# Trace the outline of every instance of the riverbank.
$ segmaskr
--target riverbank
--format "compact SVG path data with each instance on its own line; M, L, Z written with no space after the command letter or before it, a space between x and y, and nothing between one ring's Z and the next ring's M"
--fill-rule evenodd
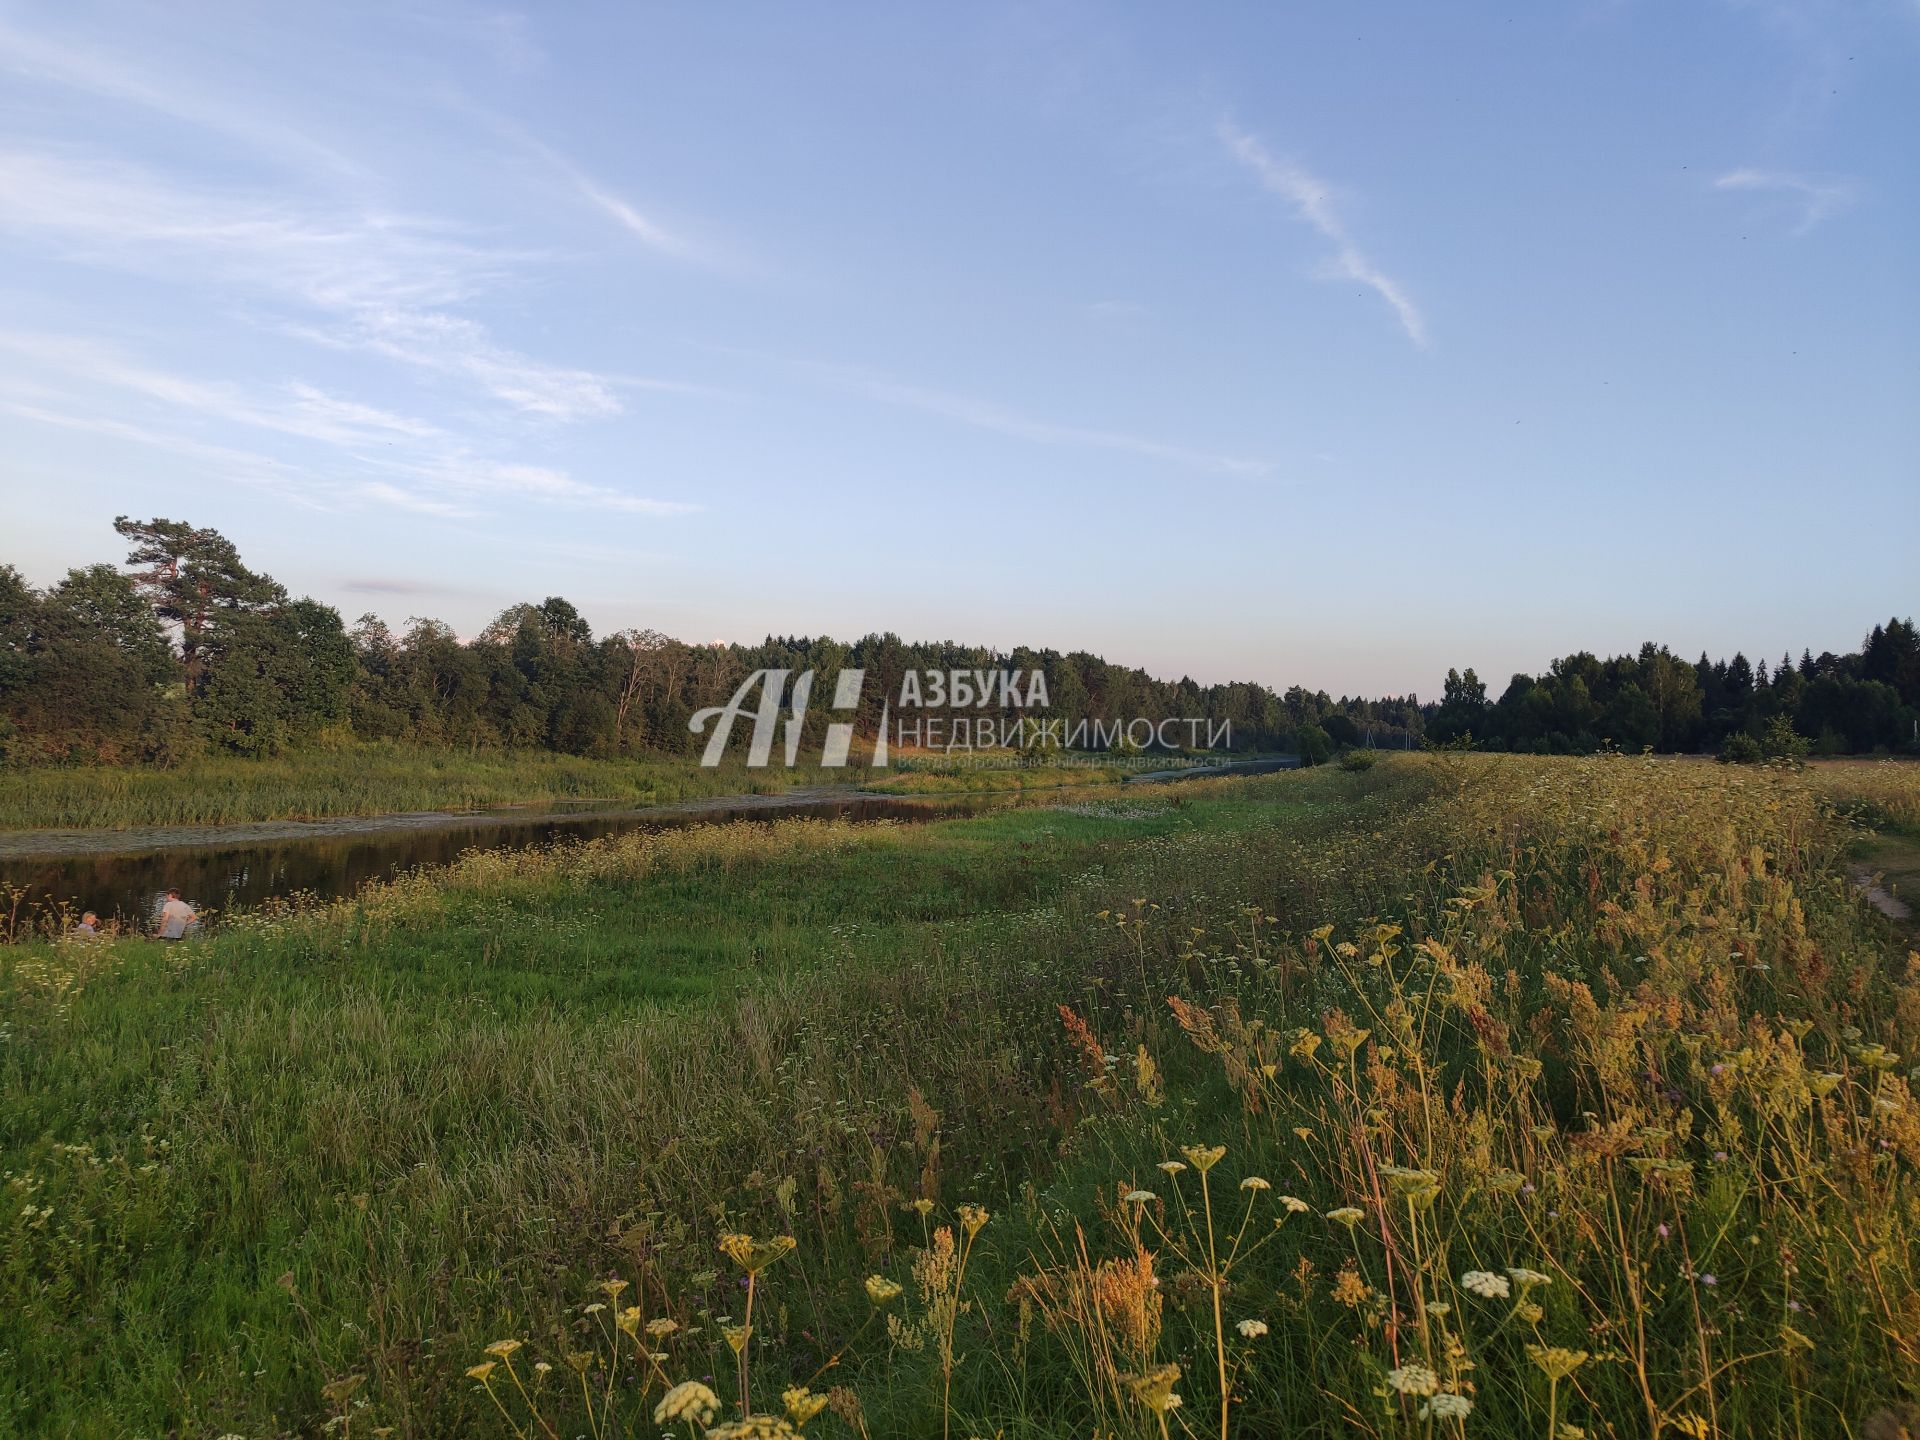
M410 744L355 742L268 758L200 757L166 769L94 766L25 768L0 772L0 830L81 830L220 825L575 803L667 804L721 796L757 796L844 780L846 772L804 767L751 769L736 761L707 769L691 759L659 758L596 760L535 751L468 751Z

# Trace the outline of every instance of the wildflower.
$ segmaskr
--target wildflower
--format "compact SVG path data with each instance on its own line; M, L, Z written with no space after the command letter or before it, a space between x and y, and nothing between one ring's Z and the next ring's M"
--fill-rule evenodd
M796 1427L802 1427L828 1405L828 1396L811 1391L803 1386L796 1386L783 1391L782 1400L788 1416Z
M1381 1167L1380 1175L1387 1180L1389 1189L1395 1197L1405 1199L1411 1204L1428 1204L1438 1195L1440 1175L1434 1170L1389 1166Z
M1258 1176L1248 1176L1240 1183L1240 1189L1257 1192L1269 1190L1271 1186L1267 1180Z
M648 1336L655 1339L660 1339L679 1329L678 1321L663 1317L648 1322L645 1329Z
M1181 1152L1190 1163L1204 1175L1226 1155L1226 1147L1221 1145L1209 1146L1181 1146Z
M485 1361L470 1367L465 1372L468 1377L482 1383L486 1383L491 1373L497 1366L497 1362L491 1361Z
M1438 1317L1444 1317L1451 1313L1452 1307L1450 1303L1441 1301L1432 1301L1426 1303L1425 1307L1427 1314Z
M705 1440L785 1440L801 1433L784 1417L760 1414L729 1422L705 1431Z
M738 1355L744 1351L752 1332L752 1326L745 1324L721 1326L722 1333L733 1352Z
M1464 1419L1472 1410L1473 1402L1470 1398L1453 1392L1438 1392L1425 1404L1419 1408L1419 1419Z
M1550 1284L1552 1279L1550 1275L1523 1267L1509 1267L1506 1273L1508 1277L1524 1291Z
M1344 1206L1327 1212L1327 1217L1351 1229L1365 1219L1365 1211L1358 1207Z
M1150 1203L1159 1198L1152 1192L1136 1189L1127 1193L1124 1197L1125 1203L1143 1204Z
M1290 1195L1283 1195L1278 1198L1280 1203L1289 1214L1304 1213L1312 1209L1307 1203L1297 1197Z
M1188 1167L1182 1162L1172 1160L1159 1162L1158 1167L1170 1176L1176 1176Z
M690 1380L676 1385L668 1390L655 1408L653 1419L656 1425L668 1425L684 1421L704 1425L718 1414L721 1403L717 1394L702 1381Z
M1671 1427L1692 1440L1706 1440L1710 1428L1705 1418L1693 1413L1670 1417L1669 1423Z
M1526 1348L1530 1360L1551 1380L1557 1381L1565 1378L1587 1361L1589 1353L1583 1350L1570 1350L1559 1346L1546 1347L1530 1344Z
M629 1283L621 1278L602 1282L599 1288L605 1293L610 1301L617 1303L620 1295L625 1289L629 1288Z
M563 1357L568 1366L583 1376L591 1367L595 1357L591 1351L581 1351L579 1352L566 1352Z
M485 1353L501 1360L508 1360L518 1349L522 1348L523 1342L516 1339L508 1339L495 1342L486 1347Z
M1172 1389L1181 1377L1181 1368L1176 1364L1167 1363L1141 1374L1124 1377L1129 1389L1136 1399L1154 1413L1165 1414L1179 1406L1181 1399Z
M797 1241L792 1236L775 1236L760 1242L747 1234L737 1233L722 1235L718 1248L750 1275L755 1274L791 1252L797 1247Z
M876 1274L868 1276L863 1285L871 1302L876 1306L883 1306L898 1298L903 1288L897 1283L885 1277Z
M619 1311L616 1316L616 1325L623 1333L637 1338L640 1327L641 1312L638 1306L631 1306Z
M961 1204L958 1209L959 1219L969 1239L977 1235L990 1218L989 1212L982 1207L974 1204Z
M1699 1277L1702 1284L1710 1287L1717 1286L1717 1275L1710 1273L1706 1273Z
M1257 1319L1246 1319L1239 1322L1237 1328L1242 1336L1249 1339L1255 1339L1267 1335L1269 1326L1264 1321Z
M1370 1287L1362 1280L1357 1271L1351 1268L1342 1268L1330 1292L1332 1298L1350 1308L1356 1307L1366 1301L1371 1294Z
M1527 1300L1520 1300L1515 1307L1515 1315L1525 1324L1532 1325L1537 1323L1544 1318L1545 1313L1544 1308L1535 1302Z
M1461 1277L1461 1286L1482 1298L1507 1298L1511 1292L1508 1278L1488 1271L1475 1270L1466 1272Z
M1434 1396L1439 1388L1439 1378L1436 1372L1424 1365L1410 1364L1389 1371L1386 1376L1387 1384L1402 1395Z
M1843 1077L1839 1073L1823 1072L1809 1078L1809 1087L1815 1097L1824 1097L1840 1084Z
M929 1198L919 1197L910 1202L908 1206L923 1218L930 1214L934 1204Z

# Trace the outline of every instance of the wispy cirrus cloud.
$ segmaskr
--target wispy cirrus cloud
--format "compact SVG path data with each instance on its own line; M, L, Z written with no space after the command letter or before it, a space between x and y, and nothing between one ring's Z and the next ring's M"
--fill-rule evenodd
M169 182L138 168L81 155L0 150L0 230L47 239L67 259L120 269L189 286L217 283L296 307L309 317L282 326L289 333L336 348L361 349L415 369L466 380L505 405L552 420L577 421L621 413L620 388L651 384L669 390L673 383L612 376L536 360L495 342L482 325L446 310L506 281L535 255L471 243L443 225L406 216L303 209L296 204Z
M379 306L436 306L460 303L505 280L531 256L464 242L449 226L404 215L305 204L278 196L179 184L145 169L74 148L36 150L0 149L0 229L42 237L68 259L118 268L177 283L237 285L327 312Z
M698 258L692 245L640 211L637 207L550 147L514 130L515 138L567 180L580 195L647 246L667 256L679 259Z
M440 442L446 433L430 423L330 394L311 384L295 380L272 388L204 380L155 369L132 360L113 347L73 337L16 331L0 331L0 353L20 358L41 375L58 373L86 383L132 392L182 413L344 447L391 443L398 437L417 442Z
M1181 467L1247 479L1267 478L1274 468L1268 461L1168 443L1124 431L1060 424L1027 416L996 403L967 395L905 384L859 370L815 366L807 368L836 386L882 402L945 418L981 430L1043 444L1114 451L1167 462Z
M76 90L105 101L133 106L212 132L241 146L306 169L315 169L341 177L364 178L366 170L339 150L253 106L238 105L217 97L204 85L184 82L182 76L163 78L92 43L83 44L43 31L34 31L0 20L0 70L33 82Z
M1852 203L1857 194L1857 183L1844 177L1814 177L1797 173L1741 167L1719 177L1713 181L1715 189L1772 193L1785 196L1801 209L1801 217L1792 234L1804 234L1832 214Z
M339 396L304 381L247 385L203 380L147 366L97 342L22 332L0 332L0 356L23 361L33 375L65 378L67 390L14 382L16 393L33 390L37 405L15 400L0 411L44 425L88 431L190 458L229 478L294 486L309 502L365 500L423 515L471 518L485 498L522 499L660 518L690 513L697 505L651 498L578 479L555 467L502 461L484 446L432 423ZM209 421L325 445L332 451L326 462L292 465L275 457L208 441L153 421L159 419L199 425ZM131 419L111 416L114 395L133 397L148 407Z
M1352 241L1335 205L1330 185L1298 165L1278 159L1253 135L1222 119L1215 132L1231 156L1254 175L1262 187L1288 201L1299 216L1335 246L1335 255L1322 272L1324 278L1355 281L1375 291L1392 308L1408 338L1423 348L1428 345L1428 333L1423 314L1402 285L1375 265Z

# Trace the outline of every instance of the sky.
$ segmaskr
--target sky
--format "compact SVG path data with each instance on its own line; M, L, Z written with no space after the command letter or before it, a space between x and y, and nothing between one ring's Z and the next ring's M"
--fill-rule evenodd
M507 604L564 594L602 631L646 625L691 641L825 633L1092 650L1163 675L1435 697L1448 665L1473 665L1494 688L1573 649L1615 653L1654 638L1688 655L1853 649L1870 623L1920 607L1920 3L1580 0L1542 5L795 4L470 6L436 0L320 4L0 4L0 559L45 586L72 566L124 558L113 516L163 516L221 529L253 566L356 617L438 616L470 635Z

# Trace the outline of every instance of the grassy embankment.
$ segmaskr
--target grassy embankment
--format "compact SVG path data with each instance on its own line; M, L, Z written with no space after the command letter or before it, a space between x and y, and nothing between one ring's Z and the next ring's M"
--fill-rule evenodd
M749 768L736 756L711 769L689 759L596 760L535 751L468 751L399 743L356 743L299 751L267 760L204 756L168 769L100 766L18 768L0 772L0 829L201 825L596 800L664 804L730 796L774 794L804 786L857 787L882 793L941 794L1116 783L1130 772L1114 767L1032 765L949 770L926 764L891 775L862 766L826 770L815 766Z
M791 1385L834 1394L808 1435L1271 1435L1846 1435L1920 1385L1920 1115L1907 1089L1920 1005L1903 951L1842 874L1850 834L1821 796L1838 781L1681 762L1458 756L1171 788L1140 797L901 828L800 822L629 837L552 855L482 856L313 914L261 919L197 944L19 947L0 955L0 1168L9 1173L0 1287L0 1411L22 1434L309 1434L338 1417L351 1433L648 1436L669 1383L711 1386L720 1417L780 1410Z
M356 743L340 747L305 750L270 759L202 757L168 769L90 766L29 768L0 772L0 829L213 824L592 800L669 803L738 794L772 794L800 785L849 783L850 771L771 767L751 770L735 761L707 770L691 759L593 760L536 751L468 751L398 743Z
M1920 777L1920 767L1908 762L1822 762L1813 767L1826 793L1830 794L1852 821L1865 828L1851 848L1856 876L1877 876L1881 888L1909 911L1899 927L1910 934L1920 933Z

